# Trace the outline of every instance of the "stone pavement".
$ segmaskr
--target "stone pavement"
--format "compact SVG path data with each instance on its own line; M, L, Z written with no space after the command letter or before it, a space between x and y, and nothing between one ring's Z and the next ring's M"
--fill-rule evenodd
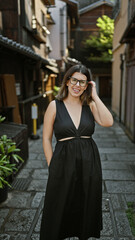
M117 122L115 122L112 128L104 128L96 125L96 131L93 137L98 145L101 156L103 173L103 228L101 240L131 240L135 239L132 235L130 227L126 216L127 202L135 202L135 145L128 138ZM38 140L29 140L29 158L27 163L17 176L13 183L14 190L10 190L7 201L0 205L0 240L39 240L39 233L41 217L48 174L48 170L42 147L42 127L37 131L41 138ZM53 139L53 146L55 143L55 139Z

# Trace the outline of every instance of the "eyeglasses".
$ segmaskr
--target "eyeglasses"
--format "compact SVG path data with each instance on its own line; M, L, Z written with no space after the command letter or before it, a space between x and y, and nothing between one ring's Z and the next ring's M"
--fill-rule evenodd
M70 83L73 85L76 85L79 81L79 85L82 87L85 87L86 86L88 81L86 80L79 80L73 77L68 78L70 79Z

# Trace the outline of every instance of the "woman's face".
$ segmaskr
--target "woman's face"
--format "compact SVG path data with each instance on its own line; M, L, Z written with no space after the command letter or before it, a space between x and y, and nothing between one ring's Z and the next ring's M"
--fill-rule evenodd
M88 86L87 82L87 78L84 74L77 72L75 72L68 81L67 83L68 89L68 94L70 94L74 97L80 97L83 93L85 89L86 91L87 86Z

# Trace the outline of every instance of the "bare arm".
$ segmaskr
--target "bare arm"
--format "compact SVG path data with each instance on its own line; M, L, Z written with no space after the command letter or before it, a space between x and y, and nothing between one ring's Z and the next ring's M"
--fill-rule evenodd
M55 101L52 101L49 105L46 111L44 116L43 133L43 147L46 159L48 166L49 166L53 153L52 147L52 143L53 127L54 121L56 113L56 106Z
M97 94L96 89L96 88L93 83L94 82L91 82L92 86L92 98L93 100L91 104L90 102L90 107L96 122L100 125L104 127L109 127L113 125L113 119L112 115L105 105L104 104L100 99Z

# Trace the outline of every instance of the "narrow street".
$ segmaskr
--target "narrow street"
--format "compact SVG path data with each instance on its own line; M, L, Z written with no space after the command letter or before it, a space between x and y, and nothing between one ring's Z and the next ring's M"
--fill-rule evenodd
M93 137L97 144L101 155L103 174L103 228L101 240L131 240L135 239L132 235L130 227L126 216L127 202L135 202L135 145L131 142L117 122L115 122L112 128L104 128L96 125L96 130ZM0 205L0 240L39 240L39 233L42 210L43 207L45 190L48 176L48 170L42 147L42 127L37 131L41 138L35 141L29 139L29 158L26 165L22 169L13 183L14 190L10 190L8 200ZM53 143L55 144L55 139L53 139Z
M132 204L135 212L135 0L27 0L6 1L0 0L0 127L0 135L3 139L0 144L0 188L6 180L10 182L13 177L12 188L8 190L8 197L6 201L0 204L0 240L39 240L41 220L48 177L48 166L43 152L42 141L43 117L48 105L55 97L59 93L63 99L71 97L70 90L74 91L71 100L80 97L85 100L92 98L97 105L97 114L103 123L107 115L96 97L94 87L90 88L90 84L95 85L98 95L109 109L111 108L116 119L112 127L107 128L96 125L93 137L98 147L101 158L103 181L94 185L90 184L92 190L101 191L96 188L102 185L103 195L102 207L103 211L103 227L100 240L135 240L127 216L128 205ZM88 208L86 216L90 216L86 221L82 221L87 232L87 227L93 230L98 223L97 218L95 223L93 214L99 213L98 209L93 208L93 200L90 194L90 200L85 201ZM15 177L14 160L16 164L17 155L12 155L17 152L14 143L8 144L9 140L4 135L11 139L21 151L20 155L24 158L24 165ZM80 176L87 178L87 174L80 175L80 169L78 163L75 178L78 184ZM36 130L36 122L39 128L37 132L40 138L36 140L28 139ZM89 207L86 202L91 204L93 212L89 214ZM73 114L77 116L76 108L71 108ZM53 136L53 149L57 140ZM63 200L65 195L59 187ZM75 193L80 194L75 184ZM16 169L20 167L21 163L17 162ZM88 154L81 155L77 150L77 156L84 156ZM55 220L60 219L59 215L55 215ZM65 225L63 220L63 230L65 235ZM97 171L94 177L101 176ZM74 237L66 240L79 240ZM72 144L72 149L79 149L78 145L74 148ZM111 119L104 124L111 124ZM131 142L126 133L130 134ZM65 150L64 161L66 153L71 151ZM29 156L27 162L28 150L29 144ZM90 172L86 166L89 178ZM97 201L101 203L101 196ZM122 127L118 121L123 122ZM69 199L66 193L65 199ZM88 240L96 240L94 237ZM6 192L5 187L1 190ZM68 101L71 106L72 101ZM96 183L92 179L91 183ZM71 212L66 209L66 213ZM72 202L72 208L75 208ZM5 120L1 120L4 116ZM86 134L86 126L84 122Z

